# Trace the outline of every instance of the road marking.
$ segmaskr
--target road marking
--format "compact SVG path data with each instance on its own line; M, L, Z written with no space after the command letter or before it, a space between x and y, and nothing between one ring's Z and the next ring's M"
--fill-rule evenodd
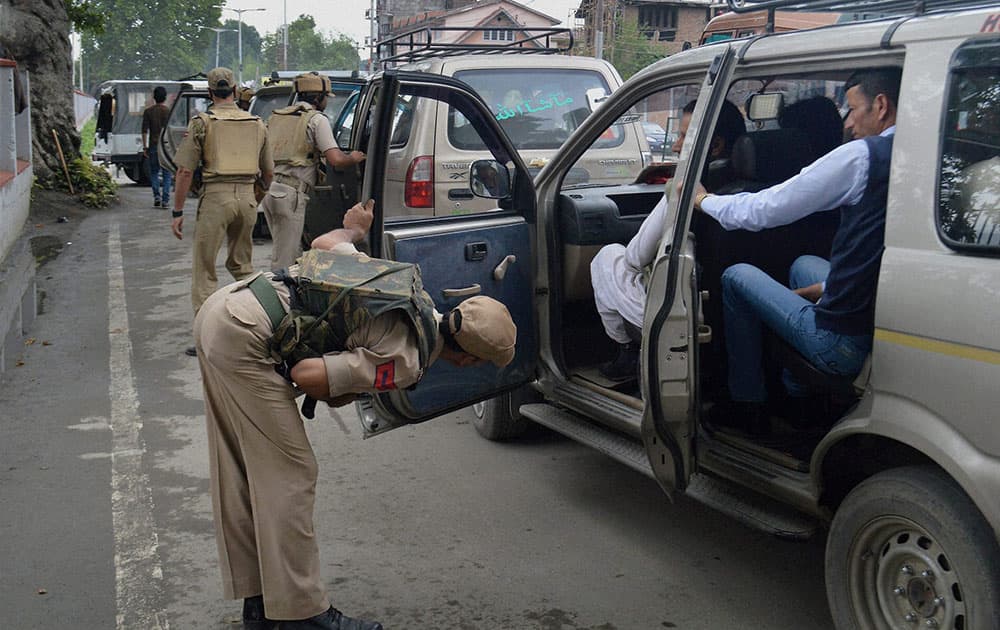
M142 470L142 455L145 451L138 414L138 400L131 363L132 346L129 334L126 296L119 224L115 223L109 232L108 247L110 378L111 427L112 433L111 468L112 511L115 546L116 598L117 605L116 624L118 629L139 628L154 630L167 630L169 626L161 602L163 577L157 551L158 541L152 516L153 504L148 478Z

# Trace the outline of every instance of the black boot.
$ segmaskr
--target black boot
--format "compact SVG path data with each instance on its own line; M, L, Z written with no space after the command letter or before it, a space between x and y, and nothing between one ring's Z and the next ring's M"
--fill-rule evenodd
M244 599L243 612L242 617L244 630L277 630L278 626L277 621L267 619L265 615L264 605L262 595L256 596Z
M626 344L619 344L617 356L613 361L599 365L598 371L601 375L611 380L618 381L623 381L637 378L638 370L638 364L641 346L639 342L633 341Z
M293 621L281 621L280 630L384 630L381 623L368 621L346 617L338 610L332 607L325 612L305 620Z

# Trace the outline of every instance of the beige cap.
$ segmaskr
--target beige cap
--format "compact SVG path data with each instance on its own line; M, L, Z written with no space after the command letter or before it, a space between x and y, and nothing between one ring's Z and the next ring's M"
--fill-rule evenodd
M232 71L224 67L216 67L208 72L207 77L209 89L235 88L235 80Z
M512 361L515 355L516 327L506 306L498 301L487 296L476 296L464 300L455 308L448 321L449 329L460 347L468 353L479 358L490 361L498 367L504 367ZM456 317L454 311L459 313L461 317Z
M294 89L300 93L305 93L328 92L330 88L329 78L314 72L300 74L294 78Z
M254 88L243 86L236 88L235 92L237 101L245 102L249 102L255 94Z

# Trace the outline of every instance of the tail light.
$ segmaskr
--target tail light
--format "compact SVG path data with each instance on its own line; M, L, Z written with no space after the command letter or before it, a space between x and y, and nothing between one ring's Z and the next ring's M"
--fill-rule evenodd
M406 206L414 208L430 208L434 207L433 198L433 189L434 185L433 174L433 156L418 156L410 163L406 175L404 193L404 202Z

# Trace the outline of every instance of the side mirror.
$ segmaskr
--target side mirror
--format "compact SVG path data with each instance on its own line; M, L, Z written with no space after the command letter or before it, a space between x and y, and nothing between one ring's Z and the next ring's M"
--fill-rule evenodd
M470 166L470 173L469 177L470 187L474 195L478 197L494 199L502 199L509 196L511 188L510 174L506 166L495 160L476 160Z

